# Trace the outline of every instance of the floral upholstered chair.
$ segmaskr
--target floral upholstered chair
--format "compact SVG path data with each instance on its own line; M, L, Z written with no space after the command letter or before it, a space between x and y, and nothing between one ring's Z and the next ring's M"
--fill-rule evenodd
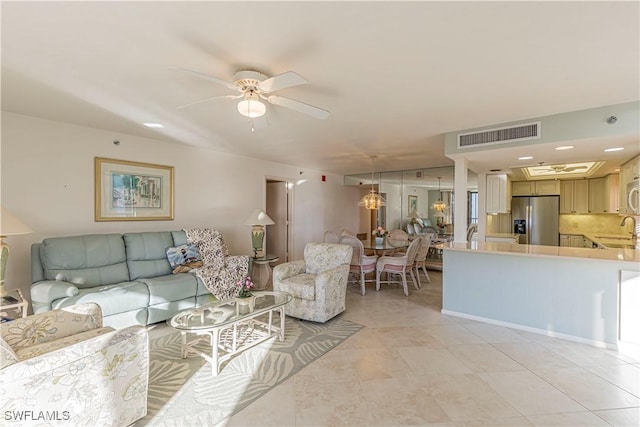
M280 264L273 269L273 290L288 292L294 297L285 307L285 311L288 316L311 321L324 323L345 310L346 289L352 255L352 247L347 245L326 243L307 243L304 252L304 261L297 261Z
M102 327L102 314L99 304L89 303L41 313L0 324L0 403L5 419L7 415L31 412L35 418L18 421L12 418L10 425L34 425L40 414L55 415L55 420L63 420L65 425L100 426L126 426L145 416L147 411L148 369L149 365L148 336L146 328L142 326L133 326L117 331L109 327Z

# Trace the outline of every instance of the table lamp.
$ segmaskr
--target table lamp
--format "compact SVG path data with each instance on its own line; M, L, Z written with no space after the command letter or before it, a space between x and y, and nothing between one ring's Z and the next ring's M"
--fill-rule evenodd
M9 246L4 241L4 237L11 235L27 234L32 232L32 230L24 224L13 214L3 207L0 207L0 242L1 246L0 263L0 297L3 297L7 294L4 286L6 266L9 253Z
M245 225L251 225L252 227L251 233L252 237L252 246L254 253L254 258L256 258L264 256L263 250L264 232L264 225L272 225L276 223L261 209L255 209L245 222Z

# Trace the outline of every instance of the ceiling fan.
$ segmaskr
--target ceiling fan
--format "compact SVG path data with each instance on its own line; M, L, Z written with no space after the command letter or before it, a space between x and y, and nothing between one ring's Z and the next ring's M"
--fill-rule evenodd
M173 69L185 72L197 77L223 86L240 94L236 95L224 95L207 98L177 107L181 109L202 103L222 99L242 99L237 106L240 114L249 118L255 118L263 116L266 111L266 106L260 100L264 100L274 105L285 107L318 119L325 119L330 115L329 111L299 101L284 97L270 94L279 90L308 83L303 77L293 71L289 71L272 77L268 77L260 72L249 70L240 70L234 74L234 81L230 82L192 70L173 66Z
M585 165L572 166L568 166L564 164L560 164L558 165L549 165L549 169L546 169L547 171L552 172L558 173L567 172L572 172L576 170L582 169L586 169L589 168Z

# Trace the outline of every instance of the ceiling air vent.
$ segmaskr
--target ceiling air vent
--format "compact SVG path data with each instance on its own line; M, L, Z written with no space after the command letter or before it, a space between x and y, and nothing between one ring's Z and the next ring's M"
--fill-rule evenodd
M483 131L458 134L458 148L468 148L483 145L501 144L510 142L532 140L541 138L541 122L533 122L514 126L483 130Z

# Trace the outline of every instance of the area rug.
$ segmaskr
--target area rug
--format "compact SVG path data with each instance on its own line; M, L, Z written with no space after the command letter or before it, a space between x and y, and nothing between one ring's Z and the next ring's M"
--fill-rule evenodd
M217 377L212 376L211 367L201 356L191 356L185 360L180 357L181 333L171 330L164 330L164 335L154 338L154 330L150 334L150 363L148 409L148 415L137 422L134 426L174 426L215 425L239 411L280 383L339 344L363 327L338 317L322 324L298 320L286 317L285 339L282 343L274 337L232 358L221 366L221 371ZM210 353L210 348L205 343L198 349Z

